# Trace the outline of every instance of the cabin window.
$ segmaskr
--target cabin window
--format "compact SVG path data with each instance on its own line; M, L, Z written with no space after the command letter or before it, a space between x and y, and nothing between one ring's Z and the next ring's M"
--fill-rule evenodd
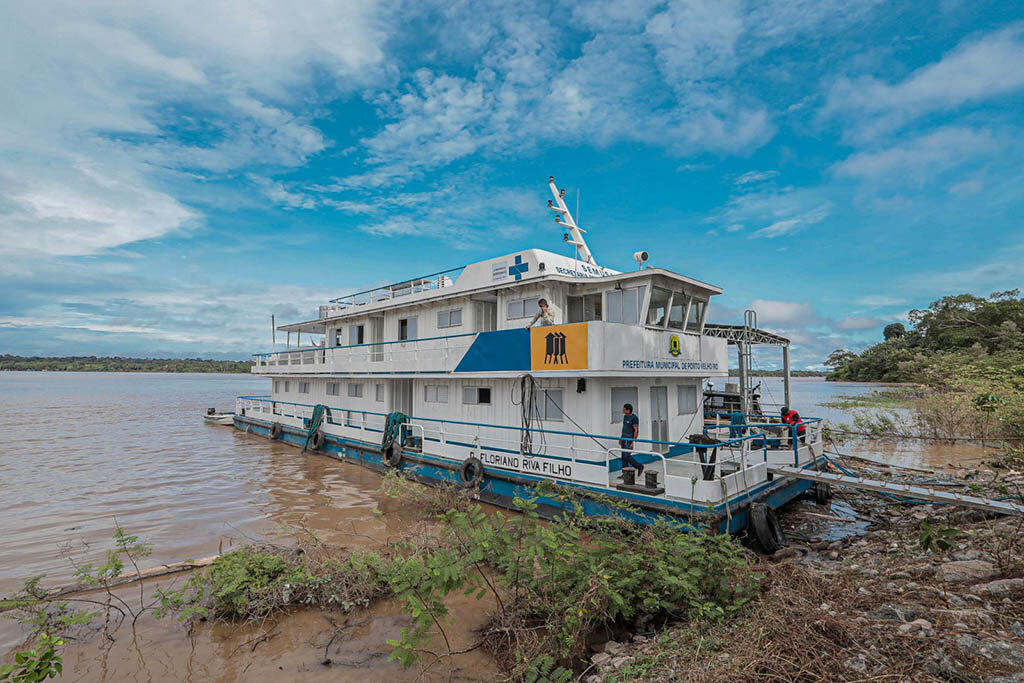
M599 293L580 296L571 296L567 297L567 323L583 322L602 319L602 295Z
M327 385L326 394L330 396L339 396L339 382L328 382Z
M489 405L491 402L491 389L488 387L463 387L463 403L470 405L484 404Z
M425 392L424 399L425 403L448 403L448 385L435 385L427 384L424 388Z
M539 303L540 297L534 297L532 298L510 300L507 305L507 319L511 320L524 318L533 316L535 312L539 309Z
M623 417L622 409L624 404L628 403L632 405L635 415L638 411L638 391L637 387L613 387L611 390L611 422L621 424Z
M363 398L363 383L348 383L347 388L347 396L355 398Z
M284 381L284 393L288 393L290 390L290 381Z
M306 394L310 393L310 382L299 382L299 393Z
M659 327L664 327L666 323L666 318L668 315L672 292L658 287L653 287L652 289L647 316L647 325Z
M364 325L354 325L349 328L349 345L360 345L364 343Z
M399 341L405 341L417 339L417 317L410 317L399 319Z
M437 326L439 329L462 326L462 311L461 308L448 311L439 311L437 318Z
M678 415L690 415L696 413L698 404L697 395L697 386L693 384L686 384L677 386L678 402Z
M378 402L384 402L385 398L385 387L384 383L375 383L375 400Z
M695 332L699 332L702 326L706 305L706 301L693 299L691 303L690 310L686 325L686 331Z
M334 330L333 341L333 346L342 346L344 342L343 341L343 332L344 328L338 328Z
M644 287L616 289L606 293L606 321L611 322L630 324L639 324L639 309L644 297Z
M280 393L280 388L281 382L276 380L273 383L273 389L274 393Z
M563 421L563 389L540 389L536 398L534 405L534 409L535 417L541 420L552 421Z
M673 301L669 318L669 328L673 329L682 330L684 326L685 313L689 304L690 298L685 293L677 291L674 295Z

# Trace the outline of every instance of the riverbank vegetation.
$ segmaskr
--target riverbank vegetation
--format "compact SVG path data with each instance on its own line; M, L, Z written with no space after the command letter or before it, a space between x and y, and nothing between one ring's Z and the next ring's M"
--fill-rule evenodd
M856 414L853 424L837 427L837 432L885 437L914 437L953 441L977 440L997 445L1004 441L1008 455L1024 438L1024 302L1016 289L982 298L970 295L949 296L932 303L928 309L910 311L910 331L897 322L885 328L885 340L858 355L841 349L834 352L825 363L833 368L829 380L876 381L913 383L913 387L880 392L873 399L873 410ZM895 401L895 406L882 405L887 398Z
M909 311L910 330L898 321L884 327L884 340L858 354L844 349L835 350L824 363L831 369L826 378L835 381L879 382L921 382L934 369L977 365L985 367L1019 365L1024 354L1024 298L1019 297L1019 289L993 293L987 298L966 294L944 297L932 303L927 309Z
M243 361L226 361L199 359L166 359L86 356L56 357L25 357L0 354L0 371L63 371L86 372L151 372L174 373L250 373L251 363Z
M208 567L195 571L181 588L146 589L141 582L111 592L112 580L125 568L142 578L138 565L151 546L117 527L112 549L101 566L77 564L77 578L92 591L49 600L36 579L0 607L25 619L32 648L19 652L22 669L59 673L64 642L83 643L93 636L112 642L144 611L182 622L193 639L213 621L257 628L236 656L249 658L256 645L279 634L278 621L302 610L320 610L330 627L310 645L320 666L333 667L331 646L352 636L346 615L371 610L382 600L403 604L408 619L389 641L391 656L423 677L436 668L458 678L452 658L471 650L488 650L510 681L703 681L709 683L755 680L975 680L994 680L1024 668L1024 536L1019 518L995 520L955 507L914 506L863 492L844 493L843 503L874 522L864 538L818 542L810 527L829 517L814 505L795 503L783 520L793 545L768 559L746 549L732 536L714 536L668 521L643 526L620 516L585 516L582 505L617 505L603 498L567 498L568 512L559 523L540 520L536 500L518 500L516 513L485 511L467 489L423 487L392 471L384 480L385 493L413 503L430 525L409 525L370 551L325 544L304 528L287 544L258 542L220 555ZM487 616L468 647L456 646L452 598L476 598ZM554 485L542 493L547 499L564 497Z
M422 661L428 638L441 639L446 647L423 664L432 665L453 655L447 631L451 621L446 599L456 593L476 596L492 615L476 646L488 649L514 680L567 681L588 665L591 638L619 629L640 629L680 620L715 621L735 616L757 593L757 575L749 571L742 547L729 536L712 536L666 520L645 526L617 515L599 518L585 516L581 499L566 499L572 507L560 523L545 523L539 518L536 500L516 500L517 514L490 513L453 489L441 492L427 510L434 512L450 502L455 504L436 515L441 525L436 533L401 538L374 552L351 553L305 541L296 548L250 547L221 556L205 571L195 573L183 589L162 594L164 611L176 613L187 622L198 618L258 620L293 605L348 611L381 597L394 597L404 603L413 623L392 641L392 657L408 668ZM393 495L428 496L434 491L391 474L386 489ZM561 498L565 495L553 487L545 495ZM612 500L601 500L602 505L619 506Z

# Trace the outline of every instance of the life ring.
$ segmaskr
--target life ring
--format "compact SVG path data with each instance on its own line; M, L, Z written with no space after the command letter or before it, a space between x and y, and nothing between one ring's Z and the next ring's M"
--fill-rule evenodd
M383 454L383 459L387 465L393 468L398 468L402 461L403 455L401 443L397 439L392 441Z
M750 509L748 523L748 530L753 532L755 538L765 553L771 555L781 548L788 546L788 542L774 509L764 503L754 503Z
M464 460L459 469L459 486L463 488L476 488L482 480L484 475L484 469L483 464L476 456L471 456Z
M830 485L828 482L816 482L813 486L813 493L816 504L821 505L827 505L832 497L832 493Z
M274 440L278 440L282 437L283 433L283 426L278 422L274 422L270 428L270 439Z
M326 436L322 430L317 430L312 436L310 440L310 445L315 452L321 450L324 445L326 440Z

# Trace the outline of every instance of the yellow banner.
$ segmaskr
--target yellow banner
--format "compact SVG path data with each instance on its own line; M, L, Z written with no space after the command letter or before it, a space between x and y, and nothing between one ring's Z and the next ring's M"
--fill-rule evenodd
M530 331L531 337L531 367L533 371L550 370L582 370L588 368L588 329L587 322L561 325L532 327Z

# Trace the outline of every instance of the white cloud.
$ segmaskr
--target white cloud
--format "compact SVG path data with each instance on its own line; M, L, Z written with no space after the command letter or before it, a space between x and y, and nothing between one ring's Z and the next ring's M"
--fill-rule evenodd
M874 180L894 178L904 181L911 180L922 182L934 177L940 173L977 157L983 157L1002 150L1012 142L1000 140L992 131L955 127L944 127L910 139L900 144L890 144L879 150L859 152L833 166L833 171L840 176L850 176Z
M772 170L767 171L750 171L743 174L734 180L734 184L740 186L764 181L775 177L779 175L778 171Z
M776 300L754 299L747 308L753 309L758 313L758 325L801 325L808 324L817 319L812 304L808 302L803 302Z
M41 255L89 254L178 231L201 219L196 210L185 206L168 188L168 171L194 168L221 174L253 163L272 168L300 165L330 144L309 121L320 98L359 87L382 73L384 33L373 3L305 3L301 12L277 2L261 1L238 5L190 1L177 3L101 5L72 2L0 6L0 81L18 96L6 98L0 116L0 251ZM322 96L311 91L313 68L325 75Z
M770 239L791 234L810 226L821 222L828 216L831 208L831 203L827 202L791 218L775 222L754 232L750 237L755 238L766 238Z
M840 77L830 90L825 114L846 113L859 117L858 125L863 134L872 135L881 130L890 129L929 112L947 109L1000 96L1024 88L1024 69L1014 67L1024 63L1024 23L1018 23L982 36L966 40L938 61L916 70L901 81L891 85L871 76L852 79Z
M291 208L314 209L318 205L315 198L305 193L289 190L283 183L253 175L249 175L249 179L262 191L265 196L278 204Z
M859 297L855 302L863 306L874 307L880 307L901 306L909 303L906 298L887 295L870 295Z
M884 323L878 319L847 316L838 321L837 326L840 329L850 331L872 329L882 326Z
M734 196L722 207L711 214L707 220L731 232L746 228L758 228L750 234L751 238L773 238L803 230L824 221L832 211L833 203L826 187L793 188L788 187L780 189L756 189Z

